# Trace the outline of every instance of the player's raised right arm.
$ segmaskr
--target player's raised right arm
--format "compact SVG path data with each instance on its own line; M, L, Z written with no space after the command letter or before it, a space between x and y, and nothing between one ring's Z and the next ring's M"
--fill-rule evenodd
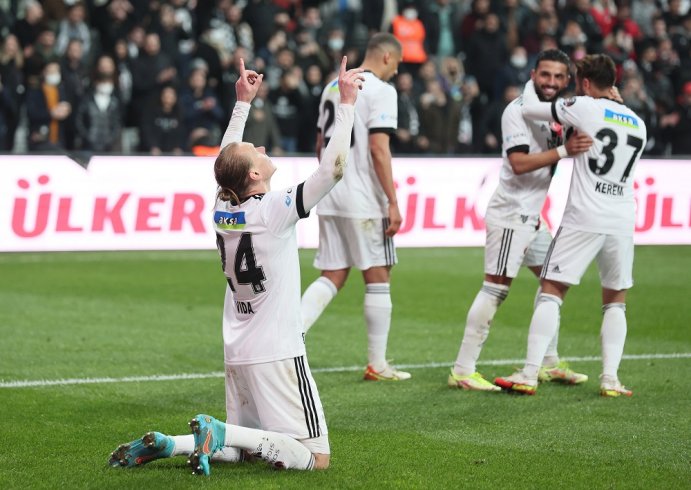
M241 141L246 121L251 107L251 103L263 81L263 76L252 70L246 70L244 64L244 60L240 58L240 76L237 81L235 86L236 90L236 103L233 110L229 124L226 130L221 143L221 150L228 144Z
M364 80L361 67L346 71L347 58L343 57L339 73L339 83L340 102L336 115L334 130L328 144L321 154L320 164L318 168L305 182L304 186L303 203L304 208L307 212L319 202L343 176L350 147L351 134L354 120L354 106L359 91Z

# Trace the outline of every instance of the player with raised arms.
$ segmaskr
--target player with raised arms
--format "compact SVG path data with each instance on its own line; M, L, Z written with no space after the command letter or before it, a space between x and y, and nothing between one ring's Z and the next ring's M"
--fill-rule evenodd
M218 188L214 212L214 224L222 267L227 283L223 319L226 403L226 424L206 414L199 414L190 421L193 435L171 436L152 431L140 439L118 447L109 461L112 466L134 467L164 457L188 454L194 473L209 475L211 460L238 461L245 455L261 459L275 467L307 470L328 468L330 461L330 450L324 414L318 391L306 358L300 302L300 271L295 226L343 177L349 151L355 101L364 81L361 69L346 70L345 56L340 67L338 82L341 103L335 109L334 133L324 151L318 169L304 182L276 191L271 191L271 180L276 168L263 149L241 140L251 103L264 77L241 66L240 77L236 85L237 101L213 168Z

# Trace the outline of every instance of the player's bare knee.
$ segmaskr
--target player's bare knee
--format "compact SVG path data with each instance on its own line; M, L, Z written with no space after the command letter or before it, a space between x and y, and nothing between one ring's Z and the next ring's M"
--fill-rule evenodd
M330 464L330 454L324 454L314 453L314 465L313 469L318 470L323 470L328 468Z

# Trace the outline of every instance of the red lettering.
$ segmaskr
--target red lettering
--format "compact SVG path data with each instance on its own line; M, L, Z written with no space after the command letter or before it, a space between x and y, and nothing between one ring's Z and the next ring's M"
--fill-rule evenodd
M175 194L173 201L170 231L181 231L185 220L189 221L192 228L195 233L205 233L204 221L201 216L204 210L204 197L198 194ZM186 205L190 202L191 206Z
M423 224L423 229L441 229L446 228L446 226L437 224L434 223L434 213L436 201L436 198L432 197L425 198L425 204Z
M662 199L662 208L661 227L667 227L676 228L684 226L680 223L672 223L673 197L666 197Z
M547 196L544 202L543 207L541 213L541 218L545 223L547 227L550 231L554 229L552 225L551 221L549 218L549 212L551 205L551 200L549 196Z
M644 223L640 226L636 226L635 229L636 232L643 232L651 229L654 223L656 211L656 206L657 194L652 193L647 196L645 200L644 217ZM640 205L640 199L639 202Z
M109 198L101 197L95 199L94 208L94 213L92 225L92 231L103 231L105 227L105 222L108 221L112 223L114 233L119 234L125 234L125 229L121 213L123 207L130 195L130 193L123 193L114 206L109 210L107 206Z
M454 224L454 228L458 229L460 228L464 228L466 219L470 219L473 230L483 230L485 227L484 222L480 216L477 213L474 205L470 206L471 207L466 206L466 197L458 197L456 203L456 211Z
M150 208L155 204L165 202L165 198L144 197L140 198L137 212L135 228L136 231L161 231L161 226L156 227L150 224L150 219L159 217L160 213L153 210Z
M58 214L57 216L56 231L61 232L78 232L83 231L83 227L75 227L70 225L69 221L71 210L72 198L67 197L59 198Z
M404 220L398 232L399 235L409 232L413 228L416 216L416 211L418 199L418 194L414 193L408 196L406 208L403 217Z
M17 236L24 238L32 238L42 234L46 230L51 199L51 194L40 194L39 198L35 224L33 230L29 230L25 228L27 199L21 198L15 199L14 207L12 217L12 229Z

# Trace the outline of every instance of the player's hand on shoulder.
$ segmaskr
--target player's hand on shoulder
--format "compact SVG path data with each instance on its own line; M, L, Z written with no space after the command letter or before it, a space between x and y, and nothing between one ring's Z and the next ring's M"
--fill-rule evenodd
M621 104L625 103L624 102L618 89L616 86L611 86L609 92L609 98Z
M263 74L259 74L255 71L245 69L244 60L241 58L239 62L239 77L235 84L237 100L243 102L251 103L256 95L263 80Z
M346 71L347 57L343 56L339 72L338 81L340 96L340 102L343 104L353 105L357 98L359 89L360 90L364 82L364 77L361 73L365 70L361 68L356 68Z
M592 138L586 134L578 131L579 130L574 130L574 131L565 143L566 150L569 155L572 156L582 153L586 151L592 146L593 142Z

